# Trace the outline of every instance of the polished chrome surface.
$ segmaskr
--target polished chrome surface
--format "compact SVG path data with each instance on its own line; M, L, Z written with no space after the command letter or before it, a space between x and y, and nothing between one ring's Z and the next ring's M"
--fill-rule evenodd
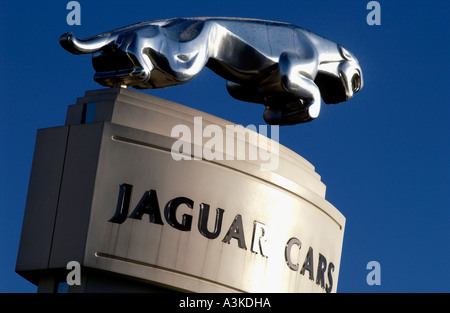
M75 54L93 54L93 66L96 72L94 80L103 86L131 86L139 89L168 87L185 83L191 80L206 66L227 80L227 89L230 95L239 100L265 104L264 120L269 124L290 125L310 121L319 116L321 99L326 103L339 103L349 99L363 87L362 71L356 58L342 46L294 25L278 22L251 19L229 18L175 18L144 22L104 33L85 40L79 40L71 33L61 35L60 44L68 51Z

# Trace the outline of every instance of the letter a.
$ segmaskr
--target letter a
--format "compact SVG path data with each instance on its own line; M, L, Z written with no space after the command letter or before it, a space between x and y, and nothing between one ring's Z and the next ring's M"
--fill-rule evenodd
M68 13L66 20L68 25L72 26L75 25L81 25L81 7L78 1L71 1L67 3L66 9L68 10L72 10L72 11Z
M372 11L368 13L366 20L368 25L372 26L375 25L381 25L381 7L379 2L377 1L371 1L367 4L366 9L368 10L372 10Z
M171 137L177 137L182 136L172 144L171 151L171 155L173 159L177 161L182 160L191 160L191 132L189 127L185 125L175 125L171 131Z
M381 267L379 262L375 261L371 261L367 264L366 269L372 269L372 271L368 273L366 280L367 284L371 286L374 285L381 285Z
M66 269L72 269L68 274L66 277L66 281L69 286L77 285L81 285L80 272L80 266L79 262L75 261L71 261L67 263Z
M239 247L245 250L247 249L245 242L245 239L241 215L237 214L235 218L226 235L222 241L229 244L232 238L237 239Z

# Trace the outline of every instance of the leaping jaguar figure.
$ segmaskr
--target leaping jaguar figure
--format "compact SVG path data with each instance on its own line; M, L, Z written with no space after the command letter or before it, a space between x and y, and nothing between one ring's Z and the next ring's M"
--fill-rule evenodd
M143 22L108 32L83 40L77 39L71 32L60 36L60 45L73 54L93 54L92 60L95 73L94 80L104 86L130 86L138 89L161 88L183 84L191 80L206 66L227 81L227 90L232 97L244 101L265 104L264 119L268 124L291 125L310 121L318 117L321 105L321 97L326 104L343 102L353 97L363 86L362 71L355 56L338 44L294 25L285 23L252 19L230 18L175 18Z

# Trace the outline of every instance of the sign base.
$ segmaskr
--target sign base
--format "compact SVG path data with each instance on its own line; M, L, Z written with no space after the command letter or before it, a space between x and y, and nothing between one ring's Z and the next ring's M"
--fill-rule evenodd
M38 130L16 270L20 275L37 285L40 292L54 292L67 287L69 292L148 291L170 290L196 292L336 292L345 224L345 217L325 199L325 187L311 163L292 151L257 133L206 113L129 89L112 88L89 91L73 105L69 106L65 126ZM80 275L79 285L69 283L69 277ZM81 265L78 273L76 267L68 267L68 263ZM251 157L255 150L260 158ZM270 160L275 166L267 168Z

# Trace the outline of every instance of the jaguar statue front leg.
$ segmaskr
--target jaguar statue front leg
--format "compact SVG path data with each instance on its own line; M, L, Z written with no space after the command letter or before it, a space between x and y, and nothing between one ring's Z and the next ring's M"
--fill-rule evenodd
M275 125L292 125L307 122L317 118L320 112L321 100L320 90L313 80L317 73L318 64L317 57L303 58L294 53L289 52L285 52L280 55L278 65L277 63L269 76L255 84L239 84L227 81L227 89L231 96L239 100L264 104L266 108L263 115L264 119L268 124Z
M296 116L298 120L291 121L295 124L299 122L306 122L317 118L320 112L321 100L321 96L319 88L313 81L317 73L318 64L317 57L303 58L293 53L286 52L281 55L279 59L280 74L281 74L280 80L282 85L287 91L291 95L298 97L297 101L287 103L284 107L284 111L281 111L281 117L283 120L283 113L287 117L292 115ZM301 106L291 105L299 102L301 98L303 101Z

